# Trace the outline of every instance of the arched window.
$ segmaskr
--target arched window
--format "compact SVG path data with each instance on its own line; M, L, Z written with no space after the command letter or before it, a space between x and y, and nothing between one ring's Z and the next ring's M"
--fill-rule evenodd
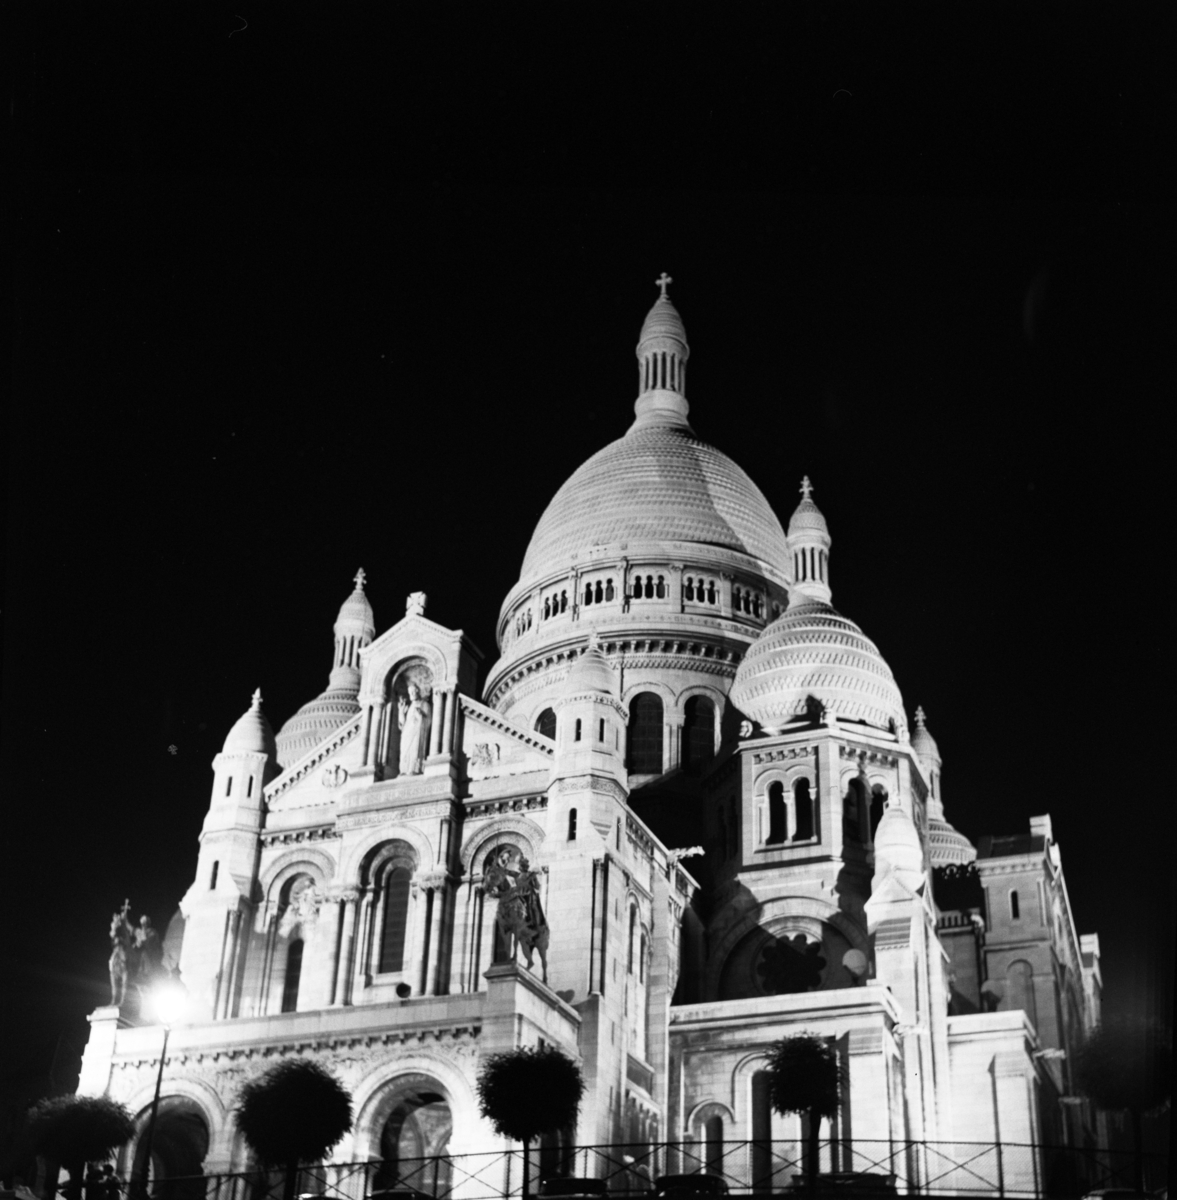
M588 583L585 587L584 598L584 603L586 606L592 604L593 600L593 591L592 584Z
M707 591L707 602L711 604L716 604L716 590L714 580L708 582Z
M249 799L252 795L253 786L254 782L254 778L251 775L247 780L247 791L246 795Z
M403 970L403 963L410 892L411 871L406 867L399 865L386 873L382 891L383 919L378 970L383 973Z
M684 707L684 718L682 752L684 769L698 768L711 761L715 753L715 708L713 702L705 696L693 696L688 699Z
M794 785L794 798L795 830L792 838L797 841L810 839L814 837L813 801L810 790L810 784L808 779L803 778L797 780Z
M600 718L598 722L598 742L605 743L605 718Z
M1020 919L1020 907L1019 896L1016 889L1009 892L1009 903L1010 919L1015 920Z
M636 949L637 923L637 912L636 907L631 906L629 916L629 931L627 961L627 974L633 974L634 964Z
M209 890L215 890L218 881L219 871L219 860L215 860L213 863L210 875Z
M560 612L562 613L566 611L568 602L566 591L562 591L560 595Z
M226 798L232 794L233 779L231 775L226 782L225 794Z
M665 598L666 594L665 576L659 575L657 578L655 588L655 596L658 598Z
M724 1175L723 1161L724 1149L724 1128L722 1116L715 1115L710 1117L704 1122L703 1131L705 1146L704 1161L706 1174Z
M296 1012L303 956L304 943L300 937L290 941L287 951L285 976L284 976L281 1009L283 1013Z
M568 831L567 840L571 841L576 840L577 832L577 808L571 808L569 812L568 821Z
M638 964L639 976L639 982L645 982L645 968L648 952L648 940L647 935L643 932L640 939L640 944Z
M629 724L628 743L629 759L628 770L635 774L660 774L663 769L663 706L661 698L654 693L644 692L634 697L629 706Z
M606 581L604 596L605 601L612 601L615 597L615 593L613 581L611 578Z
M768 790L768 816L769 814L767 844L781 844L787 839L787 814L784 793L784 785L778 780L770 784Z
M685 578L684 591L684 596L685 600L694 602L695 597L695 592L694 581L692 577L688 576Z
M599 603L603 601L605 597L602 583L599 579L595 585L595 600Z
M551 707L544 709L537 718L534 726L535 730L546 737L554 739L556 735L557 724L556 715Z
M582 739L582 718L576 718L575 721L574 736L574 740L578 742Z

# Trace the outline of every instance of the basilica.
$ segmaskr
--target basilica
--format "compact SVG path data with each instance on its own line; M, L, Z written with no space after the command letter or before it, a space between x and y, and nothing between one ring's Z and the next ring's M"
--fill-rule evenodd
M972 844L947 821L940 755L922 710L909 714L892 670L868 635L833 606L832 536L808 478L785 525L740 466L691 430L687 397L688 336L663 279L637 341L639 385L631 428L581 464L546 506L499 614L493 662L461 631L437 625L418 591L381 631L359 574L337 617L326 689L274 728L258 691L217 754L194 871L164 945L190 996L188 1017L171 1031L150 1165L156 1177L242 1172L252 1167L232 1115L238 1087L284 1055L315 1058L352 1092L355 1123L333 1161L379 1163L383 1185L401 1179L410 1163L441 1156L455 1195L461 1159L505 1147L479 1112L474 1079L488 1054L544 1042L579 1063L587 1086L578 1126L561 1135L566 1146L675 1147L709 1170L740 1144L749 1187L788 1185L803 1122L770 1107L764 1056L775 1039L808 1030L835 1045L846 1077L840 1111L823 1131L825 1169L895 1173L901 1190L950 1190L963 1161L980 1161L1007 1194L1041 1192L1050 1145L1098 1145L1099 1119L1071 1093L1067 1052L1099 1018L1100 974L1097 938L1076 933L1049 815L1028 816L1025 830ZM115 1004L94 1011L79 1090L124 1101L144 1122L160 1066L161 1028Z

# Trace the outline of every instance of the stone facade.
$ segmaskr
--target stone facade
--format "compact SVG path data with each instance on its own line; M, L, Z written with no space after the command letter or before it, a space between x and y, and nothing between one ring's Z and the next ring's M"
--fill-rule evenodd
M194 873L169 936L192 1009L171 1035L155 1157L159 1173L243 1170L249 1163L230 1114L239 1085L281 1055L310 1055L332 1068L353 1094L357 1123L334 1160L400 1159L492 1149L500 1144L476 1109L474 1079L487 1054L540 1041L561 1047L581 1065L588 1087L578 1127L562 1136L583 1145L752 1141L754 1155L801 1137L801 1122L770 1111L762 1066L771 1041L804 1029L833 1040L848 1077L827 1166L855 1169L854 1147L1091 1137L1091 1114L1057 1102L1070 1091L1064 1055L1098 1016L1098 943L1075 934L1048 818L1034 818L1029 839L986 839L979 854L944 818L940 756L920 711L912 734L897 683L875 644L832 607L829 531L808 482L786 532L751 479L690 429L685 391L687 337L663 282L638 344L640 392L630 433L591 457L562 488L541 520L498 623L499 656L478 693L482 654L464 634L431 621L424 594L409 595L403 617L378 636L362 573L339 615L327 691L294 714L275 739L257 694L219 753ZM141 1114L150 1102L163 1031L110 1007L95 1011L79 1090L113 1095ZM551 939L529 970L512 960L496 921L496 880L533 871ZM937 870L976 859L986 904L937 904ZM771 1166L772 1182L784 1186L794 1167Z

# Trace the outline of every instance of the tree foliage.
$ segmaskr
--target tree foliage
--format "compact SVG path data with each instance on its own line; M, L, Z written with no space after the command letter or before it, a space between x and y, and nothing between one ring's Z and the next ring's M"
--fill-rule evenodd
M576 1121L585 1085L579 1067L554 1046L520 1048L490 1056L477 1077L477 1089L482 1115L491 1121L497 1133L526 1145L534 1138L569 1127Z
M261 1163L267 1166L296 1166L299 1162L320 1162L352 1126L351 1098L349 1093L329 1071L312 1060L292 1059L280 1062L241 1087L237 1102L237 1124L245 1141Z
M106 1097L66 1095L41 1100L31 1112L27 1129L30 1144L35 1152L57 1161L67 1168L74 1177L86 1163L106 1159L114 1149L125 1144L135 1135L135 1123L126 1107Z
M842 1071L837 1053L832 1044L814 1034L803 1033L775 1041L769 1049L768 1066L771 1105L779 1113L806 1113L826 1118L834 1116L838 1110L842 1083Z
M1102 1109L1113 1111L1125 1110L1137 1114L1146 1112L1162 1104L1171 1095L1172 1053L1170 1032L1155 1022L1127 1017L1111 1017L1104 1020L1077 1049L1071 1066L1076 1087Z

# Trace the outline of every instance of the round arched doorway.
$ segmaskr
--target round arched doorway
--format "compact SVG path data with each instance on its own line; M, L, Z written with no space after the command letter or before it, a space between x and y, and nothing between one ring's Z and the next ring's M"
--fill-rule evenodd
M449 1192L452 1170L447 1154L453 1127L453 1115L447 1095L439 1083L424 1073L400 1077L392 1082L380 1105L383 1116L379 1128L379 1166L374 1183L374 1191L403 1184L431 1196L443 1195Z
M160 1099L151 1149L151 1160L148 1172L151 1194L158 1200L204 1200L205 1186L203 1178L204 1162L208 1153L210 1136L208 1123L200 1105L190 1098L181 1096L165 1096ZM138 1134L134 1147L132 1179L142 1178L147 1150L147 1128L150 1118L150 1108L137 1118Z

